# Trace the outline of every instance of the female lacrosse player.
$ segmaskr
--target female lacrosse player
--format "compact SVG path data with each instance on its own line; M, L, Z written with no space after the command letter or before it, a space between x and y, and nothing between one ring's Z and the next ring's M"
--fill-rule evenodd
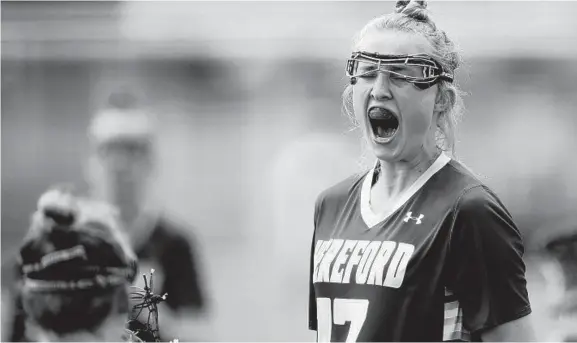
M430 18L424 1L398 1L395 13L371 20L361 31L345 70L351 81L344 94L345 106L353 115L377 161L373 168L361 175L355 175L321 193L316 203L314 220L315 228L311 256L309 328L317 331L318 341L430 341L478 339L494 341L532 340L534 334L527 318L531 312L526 285L522 238L509 213L494 193L476 178L461 164L450 157L454 146L454 126L460 98L453 78L460 61L452 41Z
M38 209L33 215L32 224L20 250L20 267L22 275L22 297L23 307L33 333L30 338L40 341L119 341L126 339L128 333L125 329L129 311L128 286L135 276L136 270L136 259L116 226L115 215L110 207L98 203L82 201L65 192L53 190L44 194L39 200Z

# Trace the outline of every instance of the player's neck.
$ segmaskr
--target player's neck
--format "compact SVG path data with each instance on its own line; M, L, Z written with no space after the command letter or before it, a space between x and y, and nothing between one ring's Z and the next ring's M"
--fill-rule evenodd
M379 193L384 197L388 199L395 199L406 190L432 165L439 155L441 151L423 151L407 161L399 162L389 162L380 160L379 163L377 179L372 189Z
M130 221L125 223L126 229L133 242L137 245L142 240L148 240L150 234L157 223L158 219L159 213L151 208L145 208L140 211L137 216L133 217Z
M158 216L158 206L151 198L147 198L143 199L130 199L133 201L127 201L120 203L109 200L111 203L115 203L120 212L120 219L124 228L130 236L134 235L138 236L143 234L143 229L155 224Z

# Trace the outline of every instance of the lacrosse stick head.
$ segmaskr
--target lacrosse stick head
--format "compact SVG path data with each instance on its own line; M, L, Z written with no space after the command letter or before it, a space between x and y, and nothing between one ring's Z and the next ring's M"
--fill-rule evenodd
M152 269L148 277L144 274L142 275L144 282L144 288L132 286L133 290L130 294L130 299L136 302L133 306L129 320L127 323L127 330L134 336L144 342L160 342L160 332L158 316L158 304L166 300L167 294L161 296L154 293L154 269Z

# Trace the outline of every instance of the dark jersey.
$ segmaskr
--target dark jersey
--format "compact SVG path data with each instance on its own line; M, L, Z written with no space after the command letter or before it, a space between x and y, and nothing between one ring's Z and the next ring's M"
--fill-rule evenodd
M531 313L526 286L522 238L510 215L496 195L457 162L442 154L428 170L412 185L394 208L387 213L374 213L369 205L370 191L374 181L374 169L361 176L354 176L323 192L316 202L314 235L311 256L309 319L309 328L317 331L318 341L352 342L357 341L413 341L478 340L480 332Z
M168 293L166 304L175 311L185 308L199 311L204 309L205 301L198 269L199 264L196 246L176 225L164 218L160 218L156 224L148 241L142 246L135 249L139 260L141 273L149 274L148 266L155 267L155 282L160 283L160 288L154 293L161 294Z
M183 234L191 229L178 227L174 222L170 221L165 217L159 217L148 239L145 243L135 248L139 263L139 269L141 273L149 274L151 269L154 269L154 293L160 295L167 293L166 301L158 305L158 317L161 340L166 341L173 338L169 328L171 324L161 324L172 320L171 315L179 316L182 309L202 314L206 309L206 300L203 290L202 274L200 273L197 247L191 235ZM148 319L148 312L139 316L139 323L146 323ZM144 282L141 277L134 282L137 287L144 287ZM198 337L178 337L187 341L194 341ZM138 322L132 322L131 329L138 328ZM166 311L168 309L176 312L169 315Z

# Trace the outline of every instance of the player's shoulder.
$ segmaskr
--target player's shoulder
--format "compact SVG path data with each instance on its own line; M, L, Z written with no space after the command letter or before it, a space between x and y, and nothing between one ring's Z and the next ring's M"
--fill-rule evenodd
M361 187L362 181L369 171L363 171L365 172L356 173L325 189L317 196L316 203L317 210L324 206L339 207L345 202L349 200L351 196L354 196L359 193L359 187Z
M448 188L446 189L459 192L465 189L478 186L483 184L482 180L468 167L461 162L454 159L451 159L443 169L438 174L438 184L442 187Z
M194 232L195 228L173 217L169 217L167 214L162 214L158 218L154 232L153 241L161 243L168 249L184 246L187 247L191 246L196 239Z
M457 196L455 204L456 209L467 212L472 211L476 211L490 207L496 207L505 208L498 196L480 177L469 168L462 163L452 159L448 164L445 177L448 183L451 184Z

